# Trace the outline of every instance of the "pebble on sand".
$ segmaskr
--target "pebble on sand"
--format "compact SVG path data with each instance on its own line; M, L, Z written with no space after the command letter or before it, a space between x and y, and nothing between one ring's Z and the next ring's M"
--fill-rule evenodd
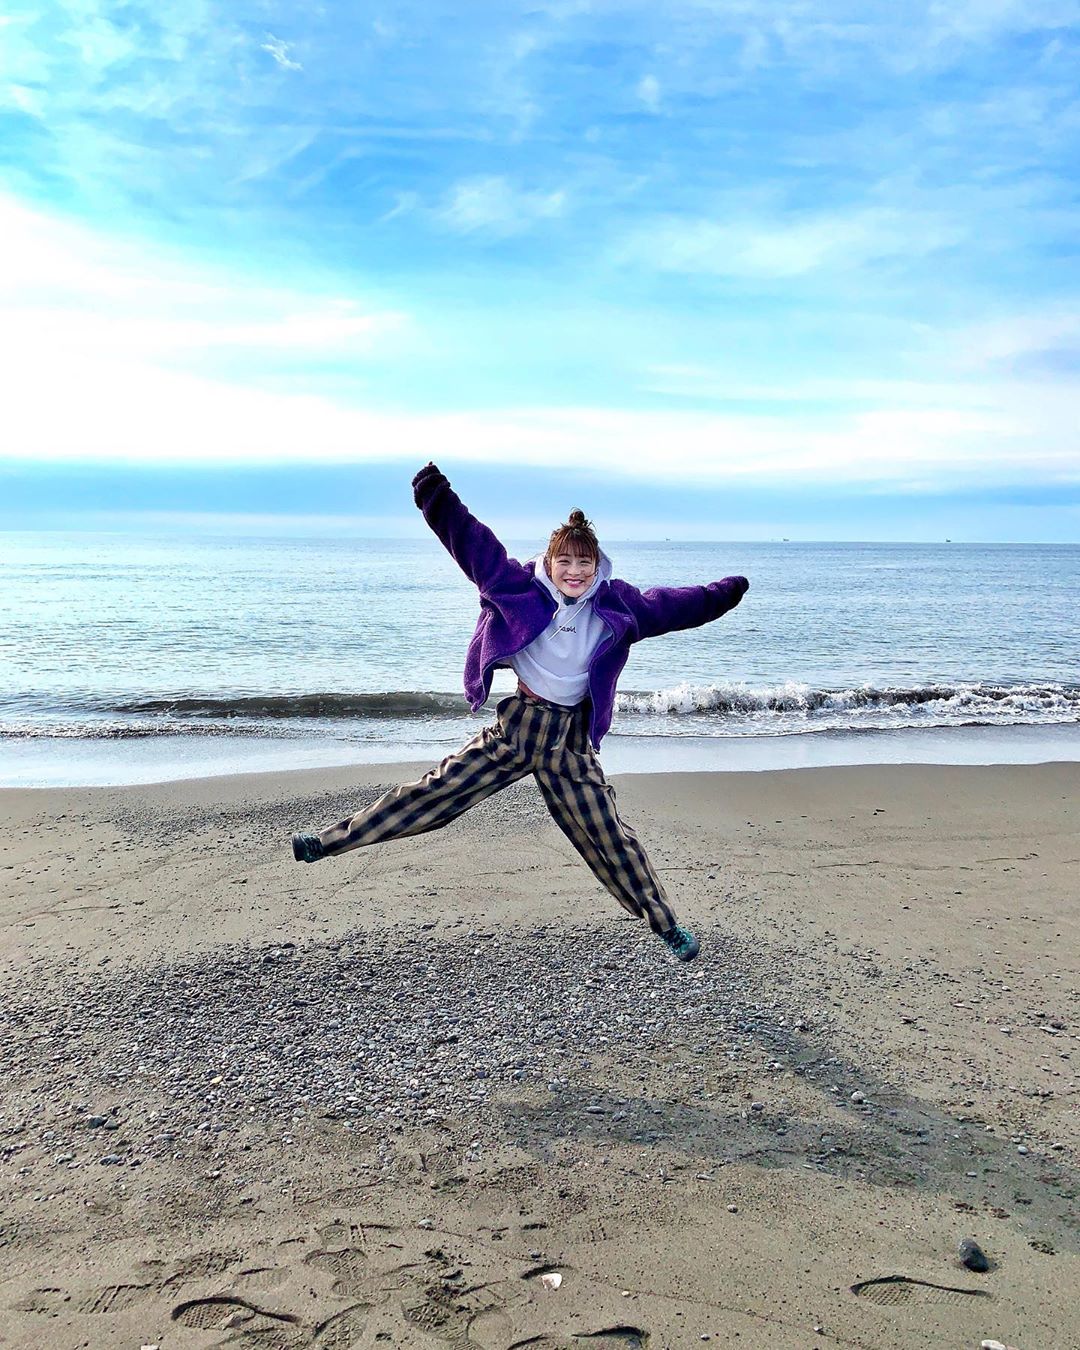
M968 1269L974 1272L983 1273L987 1272L990 1267L989 1259L979 1244L973 1238L965 1238L959 1244L958 1252L961 1263Z

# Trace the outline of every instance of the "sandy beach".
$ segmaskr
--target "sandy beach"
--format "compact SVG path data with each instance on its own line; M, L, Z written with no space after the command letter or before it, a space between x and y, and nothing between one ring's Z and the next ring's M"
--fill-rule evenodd
M703 939L700 960L682 968L599 887L550 820L530 780L442 831L304 867L291 860L289 832L328 824L427 766L394 765L212 778L130 788L4 790L0 871L0 1344L25 1347L394 1346L631 1350L635 1347L978 1347L985 1337L1022 1350L1067 1350L1080 1344L1077 976L1080 965L1080 763L997 767L902 766L616 776L619 805L663 872L678 913ZM956 1253L965 1237L982 1245L991 1269L965 1270Z

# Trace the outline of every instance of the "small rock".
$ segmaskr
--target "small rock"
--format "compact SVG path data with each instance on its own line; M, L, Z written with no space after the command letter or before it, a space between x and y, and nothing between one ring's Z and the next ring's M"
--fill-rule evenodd
M1017 1153L1024 1156L1028 1155L1029 1151L1027 1147L1023 1145L1017 1146Z
M734 1204L730 1204L726 1207L728 1212L734 1214L738 1212L738 1207Z
M855 1104L862 1104L866 1102L865 1094L858 1090L851 1093L850 1100Z
M977 1242L971 1238L964 1238L959 1245L958 1252L960 1261L967 1269L979 1273L984 1273L989 1270L990 1264L986 1254Z

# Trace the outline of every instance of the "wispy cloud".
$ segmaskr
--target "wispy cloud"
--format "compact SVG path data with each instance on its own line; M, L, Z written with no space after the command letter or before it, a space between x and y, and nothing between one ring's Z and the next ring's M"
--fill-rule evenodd
M1003 370L1034 372L1042 369L1055 374L1064 366L1080 371L1080 304L1067 308L1053 306L1041 312L1013 314L959 330L942 338L956 354L958 363L969 369L989 368L999 374Z
M648 221L633 230L614 250L617 261L648 266L656 270L720 276L785 279L825 269L846 271L886 259L920 257L961 244L967 231L959 223L913 211L864 206L849 210L789 213L785 218L706 219L670 216Z
M437 213L439 219L452 230L464 233L480 232L500 236L518 234L530 229L540 221L560 216L566 207L566 194L561 190L546 193L518 189L502 176L488 176L458 182L451 188L443 205Z
M261 46L261 50L268 52L282 69L293 71L299 71L303 69L301 64L291 59L288 55L291 45L276 37L272 34L267 34L267 39Z

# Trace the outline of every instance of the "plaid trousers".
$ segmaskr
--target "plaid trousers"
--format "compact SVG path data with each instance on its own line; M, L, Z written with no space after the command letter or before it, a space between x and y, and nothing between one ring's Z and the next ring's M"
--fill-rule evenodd
M615 804L615 794L588 739L587 704L566 708L516 692L497 703L497 721L416 781L391 790L367 808L317 834L328 855L441 828L490 795L532 772L552 816L598 879L633 917L645 918L656 933L667 933L676 923L663 886L634 831L621 820Z

